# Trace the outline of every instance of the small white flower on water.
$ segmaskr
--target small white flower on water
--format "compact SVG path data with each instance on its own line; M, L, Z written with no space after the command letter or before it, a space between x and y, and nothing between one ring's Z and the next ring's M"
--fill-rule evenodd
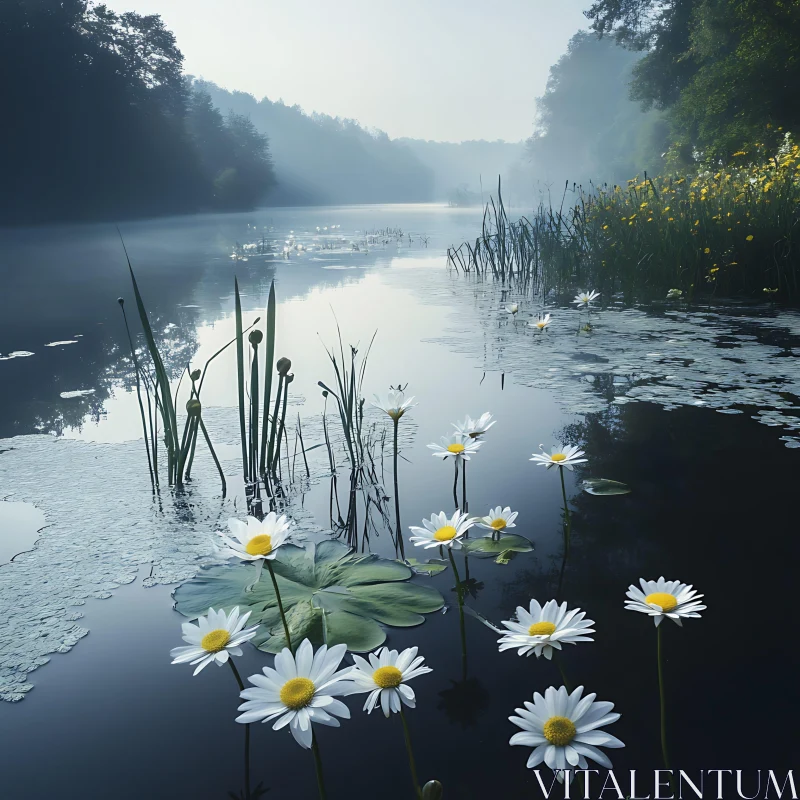
M244 627L251 614L249 611L240 617L238 605L228 615L222 610L216 611L211 607L206 615L198 617L197 624L187 623L182 624L183 640L190 645L173 648L170 652L173 664L184 663L197 664L194 675L198 674L208 664L215 662L220 666L226 663L230 656L242 656L242 651L240 645L253 638L259 625L248 628Z
M551 321L551 315L552 314L548 313L544 315L539 314L535 321L531 320L528 324L528 326L539 330L540 331L544 331L549 325Z
M375 407L385 412L394 420L399 420L404 414L408 410L416 405L413 396L407 399L404 396L404 392L401 390L390 389L386 400L382 400L378 395L374 395L374 399L371 404Z
M595 701L595 692L583 697L584 686L579 686L570 694L563 685L558 690L550 686L543 696L537 692L533 694L533 703L525 701L525 708L515 708L517 716L508 717L510 721L523 729L511 737L510 744L534 747L526 766L532 769L544 762L549 768L554 770L560 782L564 780L564 770L570 770L569 777L571 782L574 768L588 769L588 758L607 769L612 769L612 762L599 748L623 748L624 743L612 735L598 729L619 720L620 715L612 712L614 703Z
M432 455L443 458L453 458L457 461L466 460L470 460L471 455L476 454L482 443L471 437L460 433L456 433L448 437L441 437L441 445L431 443L426 446L434 451Z
M499 506L490 510L487 516L477 519L478 526L497 532L502 531L508 528L516 527L514 521L518 517L518 512L512 512L510 507L503 508Z
M626 594L629 599L624 602L626 610L642 612L652 616L657 627L666 616L682 626L681 618L700 618L700 612L708 608L698 601L705 595L699 594L690 586L677 581L667 581L661 576L657 581L648 581L642 578L640 580L641 589L631 584Z
M595 641L587 635L596 631L591 627L595 622L585 618L585 613L578 609L568 611L566 601L560 605L554 600L550 600L543 607L533 598L527 610L521 606L516 608L516 620L501 622L509 630L498 641L500 652L517 648L519 656L535 654L538 658L543 654L547 660L552 659L553 649L562 650L562 643L574 643L586 641Z
M600 296L599 292L593 290L589 292L579 292L571 302L576 304L578 308L584 307L588 307L596 298Z
M460 422L452 423L457 432L463 436L467 436L474 439L484 435L496 422L492 417L491 412L484 412L477 421L466 415L464 422Z
M506 312L513 315L517 314L519 310L519 307L517 303L511 303L505 307Z
M439 546L451 547L457 549L461 547L460 538L474 525L475 520L469 518L468 514L456 510L450 519L444 511L437 514L433 514L431 518L421 520L424 527L410 526L410 529L414 535L410 537L410 541L416 546L423 546L426 550Z
M243 690L239 696L246 701L239 708L243 713L236 718L236 722L245 723L275 721L272 727L275 731L287 726L298 744L307 749L312 747L312 723L335 727L341 726L337 717L350 719L350 712L346 705L334 697L343 695L352 686L347 679L350 668L337 671L346 652L346 644L340 644L329 648L324 644L314 653L312 645L306 638L299 647L295 657L287 647L275 656L274 668L264 667L262 673L247 678L255 687Z
M277 549L284 544L288 542L291 523L284 514L279 517L274 511L270 511L263 521L248 515L246 523L234 518L228 519L228 526L233 538L222 532L218 532L221 537L225 547L220 549L220 554L227 557L234 556L242 560L253 561L261 559L271 560L275 558Z
M392 712L400 712L402 703L411 708L415 708L415 693L406 683L414 678L433 671L428 667L423 665L424 658L417 655L418 647L407 648L401 653L384 647L368 656L369 660L354 654L355 664L348 677L353 683L353 688L347 690L346 694L369 693L363 709L370 714L379 701L384 715L388 718Z
M580 458L586 453L575 446L566 445L553 447L550 454L546 453L542 445L539 446L543 453L537 454L533 454L530 460L549 469L553 467L565 467L572 472L575 464L587 462L587 458Z

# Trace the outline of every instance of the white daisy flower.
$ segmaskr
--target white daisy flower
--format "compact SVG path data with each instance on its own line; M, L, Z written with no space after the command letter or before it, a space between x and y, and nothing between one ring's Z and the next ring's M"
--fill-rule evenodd
M620 714L611 712L615 704L608 702L595 702L596 694L592 693L582 697L584 686L579 686L570 695L563 685L557 690L551 685L543 696L537 692L533 694L533 703L525 701L525 708L514 709L518 716L509 717L510 721L523 729L511 737L509 744L526 746L534 748L527 762L527 767L533 769L543 762L555 771L560 783L564 780L564 770L570 770L570 782L573 768L588 769L587 759L591 759L607 769L611 769L612 763L599 747L620 748L626 746L619 739L598 729L619 720Z
M197 664L194 675L198 674L208 664L215 662L220 666L226 663L230 656L242 656L241 645L255 636L258 625L248 628L244 627L251 614L249 611L240 617L238 605L228 615L222 610L216 611L211 607L206 616L198 617L197 624L187 623L182 624L183 639L189 646L175 647L169 653L173 659L172 664L183 663Z
M556 600L550 600L543 607L533 598L527 610L521 606L516 608L516 620L501 622L508 630L498 641L500 652L517 648L519 656L535 654L538 658L543 654L547 660L552 659L553 649L562 650L562 643L575 643L585 641L595 641L587 635L595 632L592 626L595 621L585 618L585 613L578 609L568 611L566 601L559 606Z
M665 617L672 619L680 626L682 626L681 618L700 618L700 612L708 607L698 602L704 595L697 593L691 586L675 581L667 581L661 576L657 581L648 581L640 579L641 590L634 585L630 585L626 594L629 600L625 601L626 610L642 612L652 616L657 627Z
M575 464L588 462L587 458L580 458L586 453L575 446L564 445L557 447L553 447L550 454L544 452L543 445L539 444L543 452L539 454L533 454L530 460L537 462L537 465L543 465L549 469L555 466L560 467L564 467L572 471Z
M593 290L589 292L579 292L571 302L577 304L577 308L588 307L596 298L600 296L599 292Z
M535 328L540 331L544 331L549 325L551 321L551 315L552 314L548 313L544 315L540 314L535 321L531 320L528 324L529 327Z
M392 712L400 712L402 703L411 708L415 708L415 693L406 683L413 678L433 671L428 667L423 665L424 658L417 655L418 647L406 648L402 653L384 647L369 655L368 660L353 653L355 664L348 677L353 683L353 688L347 690L345 694L369 693L363 709L370 714L379 701L384 714L388 718Z
M517 303L511 303L505 307L506 312L513 315L517 314L519 310L519 307Z
M282 545L288 542L291 523L284 514L279 517L274 511L270 511L263 521L248 515L246 523L234 518L228 519L228 526L233 538L222 532L218 532L226 546L220 550L221 554L227 557L234 556L242 560L251 561L262 559L271 560L275 558L277 549Z
M467 513L456 510L450 519L444 511L437 514L433 514L431 518L421 520L424 527L410 526L410 530L416 535L410 537L410 541L417 546L423 546L427 549L439 546L453 547L457 549L461 547L460 539L474 523L474 519L470 519Z
M510 528L516 527L514 521L518 517L518 512L512 512L509 506L504 508L499 506L490 510L487 516L478 519L477 524L481 527L497 532Z
M466 415L464 422L452 423L457 432L463 436L467 436L474 439L483 435L497 422L492 417L491 412L484 412L477 421Z
M334 698L345 693L352 686L346 679L349 668L337 671L346 652L346 644L340 644L329 648L324 644L314 653L311 643L305 638L294 657L287 647L275 656L274 668L264 667L262 673L247 678L256 688L247 688L239 694L245 701L239 708L243 713L235 719L239 723L266 722L275 719L273 729L278 730L288 725L295 740L307 750L312 747L312 722L337 728L341 725L336 717L350 719L350 712L346 705Z
M393 420L397 421L409 410L415 405L413 396L407 399L405 399L403 390L390 389L387 399L383 400L376 394L371 404L375 407L387 413Z
M427 445L429 449L435 450L432 455L445 459L451 457L456 459L456 461L465 461L470 460L471 455L476 454L482 443L473 438L464 435L460 433L455 433L448 437L441 437L441 445L433 443Z

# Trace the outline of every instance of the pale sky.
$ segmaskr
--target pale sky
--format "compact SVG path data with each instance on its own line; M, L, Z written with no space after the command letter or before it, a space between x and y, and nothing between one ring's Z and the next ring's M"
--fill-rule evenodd
M531 135L537 97L544 89L549 68L565 50L570 37L588 22L582 13L590 0L303 0L107 0L113 10L160 14L177 39L185 58L186 71L232 90L236 89L319 112L356 119L364 126L384 129L389 135L451 141L478 139L518 141Z

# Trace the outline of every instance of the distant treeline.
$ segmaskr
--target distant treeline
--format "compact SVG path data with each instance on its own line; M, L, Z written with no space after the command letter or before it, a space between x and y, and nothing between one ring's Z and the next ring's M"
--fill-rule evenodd
M248 208L260 200L275 180L266 136L258 132L247 118L233 113L223 118L205 94L192 89L182 74L183 55L158 15L118 14L102 5L91 6L83 0L1 0L0 9L0 105L5 113L1 158L0 224L46 221L56 219L89 219L172 213L201 209Z

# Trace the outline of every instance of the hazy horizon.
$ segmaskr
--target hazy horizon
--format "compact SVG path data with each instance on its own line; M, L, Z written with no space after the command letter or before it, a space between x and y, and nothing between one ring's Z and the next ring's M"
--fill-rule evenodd
M426 2L422 0L406 0L406 9L399 18L395 9L362 0L342 0L334 6L322 0L310 0L302 4L285 4L270 0L245 0L224 4L210 0L110 0L113 10L161 15L185 56L185 72L225 87L301 107L306 111L358 120L363 126L383 130L391 137L457 142L475 140L518 142L532 135L535 113L535 98L544 92L550 66L565 52L570 37L587 23L582 12L588 0L564 0L556 6L543 0L509 0L501 14L477 0Z

